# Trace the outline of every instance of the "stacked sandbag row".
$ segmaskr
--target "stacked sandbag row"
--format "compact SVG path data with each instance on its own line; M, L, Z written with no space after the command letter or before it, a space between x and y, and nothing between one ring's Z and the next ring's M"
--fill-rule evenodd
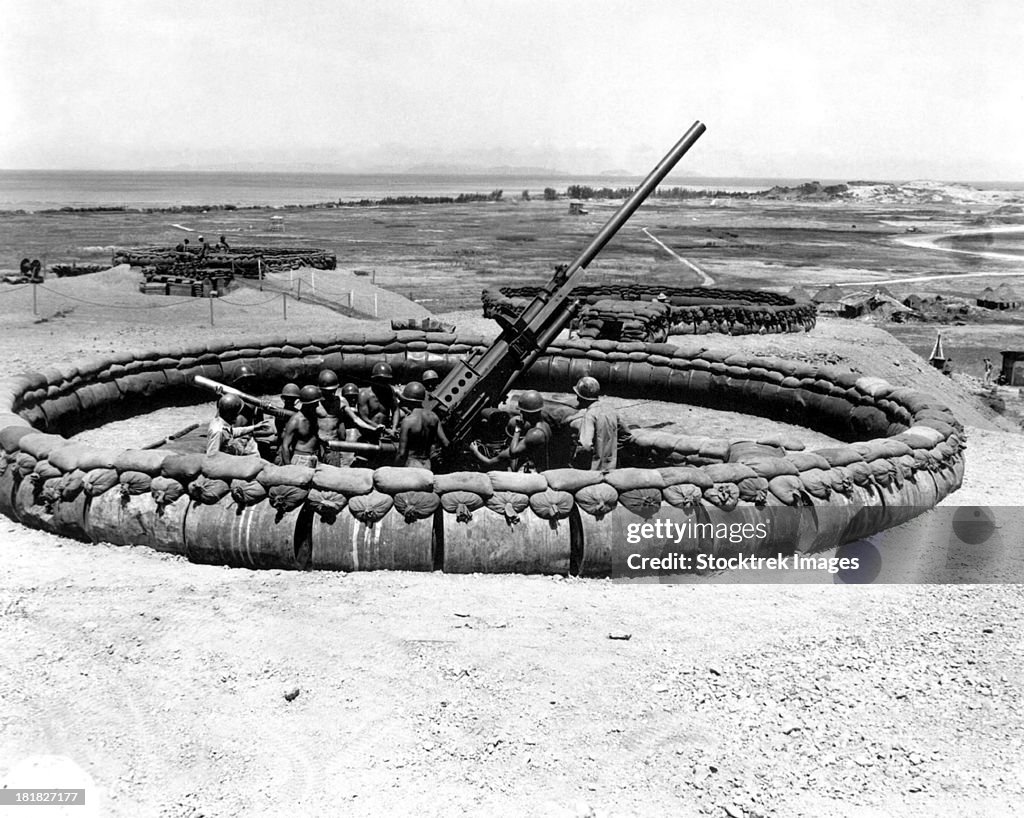
M720 333L734 335L810 331L816 324L816 307L809 302L798 302L787 296L756 290L728 290L717 288L665 288L638 285L593 285L574 288L572 295L584 304L584 310L603 301L650 302L664 294L670 309L668 334L675 335ZM484 316L489 318L520 312L542 289L537 287L508 287L499 289L484 289L483 294Z
M583 340L602 338L615 340L649 342L664 342L668 336L671 310L668 305L658 302L653 302L601 300L591 305L584 306L578 316L579 336ZM615 336L608 334L613 331Z
M113 263L142 267L151 266L165 267L177 264L189 255L193 256L192 263L197 270L208 271L213 269L231 271L240 276L252 278L258 277L261 269L264 273L307 267L328 270L336 269L336 254L332 251L315 248L288 248L234 247L229 250L209 250L201 260L198 256L198 247L194 247L186 254L169 247L150 247L130 249L117 249L113 255Z
M690 456L686 481L659 486L651 474L673 466L640 470L655 483L636 484L634 469L628 486L613 475L574 471L569 482L533 475L431 475L406 469L368 473L330 468L285 470L248 458L172 459L163 452L99 452L32 429L58 422L63 414L103 410L135 396L167 390L176 397L196 373L230 381L238 365L254 365L263 379L311 379L325 365L340 371L368 371L379 359L393 363L400 378L443 365L480 348L481 340L407 331L324 340L305 337L238 339L169 350L128 353L27 374L0 384L1 512L35 525L86 539L114 539L184 552L197 561L260 566L359 568L436 566L454 570L559 570L562 563L599 565L599 525L586 537L587 513L597 521L603 504L643 517L637 508L667 513L694 490L668 488L685 483L701 488L701 507L708 513L758 516L774 505L795 504L814 548L843 536L865 535L927 508L958 487L963 471L963 429L947 409L923 394L845 370L774 358L748 358L695 346L568 342L549 349L530 372L523 387L553 380L562 391L580 374L596 374L608 392L775 412L795 406L811 426L843 424L847 437L876 438L811 453L799 452L799 442L760 440L745 454L778 461L760 467L742 460L740 444L636 433L634 445ZM657 488L663 493L659 506L650 490Z

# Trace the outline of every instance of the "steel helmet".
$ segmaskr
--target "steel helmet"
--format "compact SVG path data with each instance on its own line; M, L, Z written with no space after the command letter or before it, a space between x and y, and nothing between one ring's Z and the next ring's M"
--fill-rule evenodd
M393 380L393 373L392 368L388 363L380 362L373 366L371 374L371 379L376 380Z
M238 383L244 380L255 379L257 374L247 365L242 365L237 371L237 373L234 378L234 383Z
M540 411L543 407L544 401L540 393L535 390L529 390L520 395L518 401L518 406L520 411L526 413L535 413Z
M218 412L222 417L229 416L235 416L240 412L243 406L243 402L238 396L230 394L225 394L220 397L217 403Z
M401 399L405 403L412 405L422 404L426 396L426 389L422 383L415 381L411 381L404 388Z
M288 383L283 386L280 394L282 398L295 399L300 399L300 389L298 385L294 383Z
M333 371L325 369L320 372L318 378L318 385L321 390L336 390L339 386L339 380L337 376Z
M314 404L319 402L321 398L321 393L319 387L312 385L308 385L301 388L300 393L300 402L304 405Z
M354 383L348 382L341 387L341 395L347 399L348 398L353 397L358 399L360 392L359 387Z
M431 369L424 372L422 376L422 384L434 383L438 382L440 378L439 374L435 371Z
M595 378L588 376L584 376L579 379L573 390L578 397L587 400L596 400L600 394L600 384Z

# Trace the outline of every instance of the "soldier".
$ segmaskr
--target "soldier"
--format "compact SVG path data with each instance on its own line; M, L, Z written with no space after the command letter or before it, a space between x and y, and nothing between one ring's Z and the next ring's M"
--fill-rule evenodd
M422 376L422 383L427 393L432 394L440 381L440 377L438 373L431 369L424 372Z
M512 419L509 424L511 438L509 445L490 458L482 452L478 441L471 442L469 449L481 464L488 466L497 466L505 463L510 471L541 472L550 468L550 446L552 438L552 429L549 423L542 418L544 403L541 393L531 389L520 396L518 406L520 414Z
M296 383L288 382L282 389L280 395L282 403L282 408L289 412L294 412L298 410L298 403L300 396L300 389ZM279 439L283 432L284 428L289 418L278 416L274 419Z
M230 250L228 243L224 235L221 235L219 241L219 249L226 251Z
M408 410L408 414L401 420L399 432L399 445L396 463L401 466L431 469L431 457L437 443L447 448L449 442L438 417L433 411L424 408L423 403L427 393L423 383L412 381L406 385L401 397L401 402Z
M272 450L277 443L278 435L276 427L271 418L267 418L263 410L256 406L244 402L239 415L239 423L245 426L252 426L250 439L255 442L250 447L247 441L246 446L266 459L271 460L273 455ZM238 370L232 385L237 389L252 395L258 387L257 379L254 371L247 365L242 365Z
M334 371L324 370L319 373L318 382L321 393L321 403L318 409L318 432L323 448L323 459L327 464L336 466L350 465L352 458L345 458L346 453L330 449L330 442L348 440L347 427L351 426L373 433L379 433L380 428L365 421L359 416L348 401L344 394L338 396L339 380Z
M358 409L358 413L361 418L375 427L380 427L396 432L400 416L400 401L397 391L393 385L393 372L391 366L382 362L374 365L371 374L371 386L367 389L361 390Z
M207 442L206 455L210 456L219 453L224 453L236 455L251 454L256 452L251 436L252 427L236 426L243 403L241 399L234 395L227 394L221 396L217 403L217 415L210 421ZM247 449L247 444L251 444L251 449Z
M575 458L580 468L588 468L592 470L608 471L616 468L619 439L620 435L629 436L629 430L625 427L616 411L606 404L600 402L600 384L594 377L584 376L575 384L574 391L577 396L577 405L580 411L570 421L578 431L578 441Z
M281 442L281 462L286 465L299 465L316 467L320 450L320 441L318 435L318 412L321 396L318 386L308 385L300 390L299 409L286 424Z

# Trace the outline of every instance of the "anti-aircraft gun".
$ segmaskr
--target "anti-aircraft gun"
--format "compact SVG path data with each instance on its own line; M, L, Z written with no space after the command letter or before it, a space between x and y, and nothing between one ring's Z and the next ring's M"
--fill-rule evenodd
M485 351L456 365L435 390L428 402L429 407L440 415L451 444L449 451L456 452L471 438L474 426L485 408L499 404L521 376L547 348L570 322L580 306L572 291L583 271L706 130L702 123L696 121L679 141L605 225L589 244L567 268L560 268L552 280L518 316L500 316L496 319L502 327L500 335Z

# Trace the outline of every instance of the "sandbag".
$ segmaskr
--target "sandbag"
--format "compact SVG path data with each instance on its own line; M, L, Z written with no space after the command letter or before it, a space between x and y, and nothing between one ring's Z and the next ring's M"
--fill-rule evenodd
M546 470L542 475L550 488L559 491L567 491L575 494L585 487L592 486L603 482L604 475L600 472L568 468Z
M113 469L94 469L87 472L83 480L83 490L91 497L95 497L108 491L119 484L119 474Z
M794 452L786 455L786 459L794 465L800 473L809 470L828 470L831 466L825 458L814 452Z
M170 456L170 452L158 450L128 450L120 451L115 457L113 466L119 473L128 471L139 472L152 476L160 474L163 462Z
M853 492L854 486L852 479L844 467L835 467L826 472L825 476L830 482L833 491L844 495L848 495Z
M706 478L711 484L726 483L738 483L742 480L759 476L750 466L743 463L722 463L720 464L711 464L702 468Z
M528 495L544 491L549 488L549 483L543 475L534 473L491 471L488 476L495 492L510 492Z
M739 490L737 485L733 483L715 483L710 489L706 489L703 493L703 498L714 505L726 511L730 511L734 509L739 501Z
M227 481L208 477L200 474L189 483L187 491L190 497L196 502L208 505L216 503L230 493L230 485Z
M335 519L340 511L344 509L348 502L348 497L338 492L313 488L308 491L307 503L318 515L329 521Z
M767 501L768 484L768 480L761 476L750 477L745 478L737 483L740 499L747 502L751 502L757 505L762 505Z
M854 463L863 462L863 458L858 451L851 446L843 446L841 447L833 447L816 450L815 453L822 457L833 467L838 467L847 466Z
M812 496L822 500L827 500L830 496L832 492L832 480L827 469L814 468L801 471L800 478L806 491Z
M374 489L374 470L362 468L341 468L322 464L317 466L313 476L312 485L316 488L327 491L334 491L350 497L368 494Z
M63 436L34 432L21 437L18 441L18 447L22 452L30 454L38 460L47 458L51 451L66 445L68 441Z
M604 482L583 487L574 494L576 503L582 510L598 519L614 510L618 506L619 492L612 486Z
M870 465L864 462L852 463L845 467L848 474L849 474L855 485L865 487L871 485L873 481L873 473Z
M740 462L748 466L760 477L768 479L784 475L799 475L799 470L792 461L785 457L777 457L751 456L742 458Z
M782 475L769 480L769 490L779 501L786 505L797 505L807 501L803 485L799 477L791 475Z
M52 464L62 471L69 472L78 469L86 471L96 468L113 468L117 453L116 450L98 449L80 444L73 443L66 446L60 447L51 452L49 459Z
M265 464L257 477L258 481L268 488L275 486L287 486L303 488L308 487L312 482L314 474L314 468L296 465L278 466Z
M139 471L128 470L120 472L119 477L119 483L122 494L129 496L135 496L150 492L151 486L152 478L149 474Z
M624 490L619 495L619 504L638 516L649 518L657 514L661 507L662 501L662 489L655 487L645 487Z
M21 477L24 478L33 473L38 461L32 455L25 452L19 452L15 455L14 462L14 468Z
M200 474L204 455L196 453L194 454L174 454L166 458L161 465L161 472L162 476L176 480L185 485Z
M430 470L422 468L406 467L380 467L373 472L373 483L377 490L391 495L395 495L402 492L432 492L434 487L434 475Z
M666 488L676 484L690 484L703 490L711 487L714 482L708 475L705 468L682 466L673 466L671 467L663 467L658 470L662 475Z
M662 490L662 496L664 501L677 508L688 508L700 502L705 488L711 488L712 484L704 487L689 483L673 483ZM579 499L577 495L577 503L579 504Z
M485 499L493 494L494 490L490 480L486 474L465 471L447 474L435 475L434 482L435 490L442 494L453 492L471 492Z
M79 469L64 473L60 480L60 492L61 500L68 502L73 501L82 491L84 487L84 479L86 472Z
M172 478L162 476L158 476L153 478L151 482L150 491L158 507L162 507L175 502L185 494L184 486L178 481Z
M412 490L398 493L394 495L394 507L407 523L431 517L440 506L440 497L432 491L424 491Z
M529 507L529 495L520 492L499 490L486 500L486 507L494 512L503 516L509 525L517 525L520 521L519 515Z
M372 491L371 493L350 498L348 502L348 507L351 514L360 521L367 524L372 524L382 519L391 509L394 505L394 499L391 495L378 491Z
M201 472L205 477L227 481L254 481L267 463L256 455L237 456L224 453L218 453L202 459Z
M798 436L782 433L761 437L756 442L761 445L779 447L786 451L797 452L805 450L806 445Z
M874 481L879 485L885 487L890 485L896 478L897 466L888 459L875 459L868 464L870 468Z
M568 517L574 505L574 496L569 492L547 489L529 496L530 507L538 517L547 520L556 520ZM660 505L660 491L658 499Z
M63 472L55 467L47 460L38 460L33 470L32 478L36 481L41 483L47 480L56 478L58 479L62 476Z
M243 507L255 505L267 498L267 488L262 484L256 480L237 479L231 479L230 486L230 494L237 505Z
M455 514L458 522L468 522L471 518L473 512L483 507L485 500L482 496L473 492L463 491L452 491L441 494L441 505L445 512ZM493 496L493 492L488 496Z
M635 468L621 468L609 472L605 477L605 481L619 492L642 488L654 488L659 490L659 504L660 502L660 489L664 488L665 482L661 472L655 469Z
M286 513L295 510L305 502L308 496L308 491L303 485L277 484L269 487L268 492L268 501L272 507L282 513ZM307 468L305 467L278 467L282 468ZM305 469L312 474L312 468Z
M0 430L0 445L6 452L14 452L19 450L19 443L25 436L36 433L35 429L28 425L9 425Z

